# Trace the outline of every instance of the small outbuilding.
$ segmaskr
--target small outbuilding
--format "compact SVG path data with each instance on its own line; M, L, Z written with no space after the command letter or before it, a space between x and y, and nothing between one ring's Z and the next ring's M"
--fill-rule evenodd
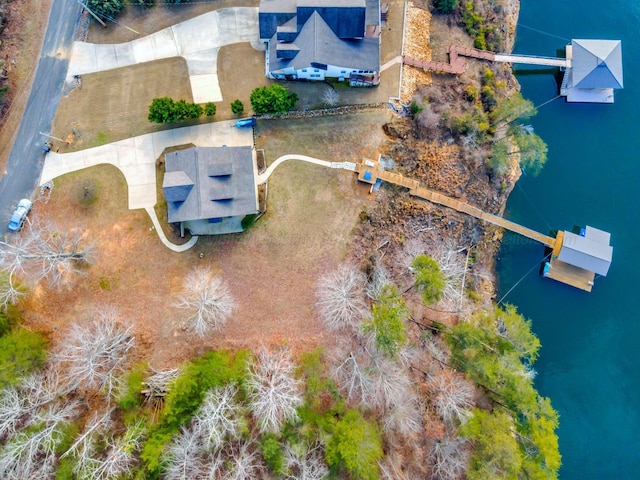
M561 90L561 95L565 96L568 102L603 103L614 103L614 91L623 88L623 72L621 42L617 40L574 40L566 48L566 58L571 61L571 66L565 70Z
M167 202L168 219L169 223L179 223L182 235L185 229L190 231L192 235L207 235L243 232L242 221L244 217L258 213L258 199L255 179L256 171L256 157L255 150L248 146L238 147L195 147L165 154L165 171L162 188Z
M557 238L556 243L549 262L545 265L544 276L551 278L590 292L596 275L606 276L612 261L613 249L610 243L610 233L592 227L588 226L580 230L579 234L567 231L559 232Z

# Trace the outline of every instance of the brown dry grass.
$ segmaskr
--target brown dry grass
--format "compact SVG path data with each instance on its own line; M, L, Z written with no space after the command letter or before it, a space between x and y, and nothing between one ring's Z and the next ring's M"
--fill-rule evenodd
M9 81L9 91L10 107L0 119L0 170L3 171L22 118L30 92L30 88L39 58L39 52L43 39L49 12L52 0L12 0L10 14L7 25L2 34L2 44L0 48L0 54L6 62L7 74Z
M80 133L69 148L63 147L60 151L78 150L168 128L176 125L159 125L148 121L148 107L154 98L168 96L176 99L183 99L189 102L193 100L187 74L186 62L181 56L139 65L86 75L82 76L82 87L74 89L68 96L62 99L54 120L52 135L65 139L71 132L75 122Z
M141 346L137 353L158 367L171 366L211 348L243 348L265 343L288 343L299 351L314 348L326 340L324 330L314 315L315 283L319 275L342 261L350 248L352 232L358 221L358 214L370 200L367 186L358 184L354 174L301 163L289 163L280 167L270 180L268 213L244 234L201 239L194 249L181 255L162 247L144 211L126 211L126 185L122 176L112 166L99 166L58 178L49 204L36 204L33 214L53 219L65 227L85 228L96 242L98 254L95 262L71 291L61 292L36 288L25 305L27 325L50 334L54 340L64 334L69 323L101 304L114 304L134 325L134 331ZM261 121L258 126L257 147L265 149L269 163L284 153L299 152L330 160L359 160L364 156L373 158L384 137L380 126L389 119L389 112L377 111L352 115L314 119ZM204 264L223 274L240 306L223 331L203 340L182 329L180 313L172 306L186 276L192 267ZM87 207L81 203L84 186L97 184L96 201Z

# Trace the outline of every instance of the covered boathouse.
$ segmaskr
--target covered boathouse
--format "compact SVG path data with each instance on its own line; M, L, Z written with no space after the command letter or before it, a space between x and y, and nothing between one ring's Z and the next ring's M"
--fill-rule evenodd
M567 231L558 232L555 246L551 255L550 261L545 264L543 272L544 277L550 278L590 292L594 283L595 275L607 276L612 259L613 248L610 244L610 233L592 227L586 226L577 234Z
M566 57L570 64L565 70L559 94L566 97L566 102L601 103L614 103L614 91L623 88L623 73L621 43L619 40L580 40L573 39L570 44L566 46Z

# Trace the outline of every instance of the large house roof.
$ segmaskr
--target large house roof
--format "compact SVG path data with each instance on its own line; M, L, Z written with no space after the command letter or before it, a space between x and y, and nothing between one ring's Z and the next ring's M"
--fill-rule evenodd
M337 37L329 26L318 12L314 12L304 25L293 43L298 51L293 59L277 59L277 51L278 43L274 37L270 43L270 70L275 72L290 67L296 70L308 67L312 64L330 65L368 71L378 71L380 67L379 54L379 38L364 38L360 40L343 40Z
M169 223L206 219L221 218L256 213L256 193L254 175L254 163L252 147L223 147L191 148L165 154L165 175L163 181L163 187L168 209L168 219Z
M623 88L623 70L622 65L621 42L617 40L574 40L572 42L572 67L573 87L588 89L601 89L610 88L619 89Z

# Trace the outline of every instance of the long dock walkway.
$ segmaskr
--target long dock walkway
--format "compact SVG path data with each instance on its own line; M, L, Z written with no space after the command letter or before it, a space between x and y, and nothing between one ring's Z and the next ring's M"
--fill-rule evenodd
M489 51L453 45L448 48L449 58L449 63L424 61L415 59L410 57L402 57L402 62L407 65L422 69L426 71L433 71L439 73L446 73L460 75L465 72L465 57L505 63L515 63L566 68L571 68L571 59L528 55L497 54Z
M359 180L373 184L377 179L409 189L410 195L418 197L440 205L445 206L506 229L541 243L553 249L556 244L556 239L540 233L499 216L488 213L476 207L421 186L417 180L410 179L402 175L378 169L379 168L369 166L363 163L356 164L356 171L359 175Z
M553 57L548 57L525 55L495 54L493 61L507 63L518 63L523 64L556 67L567 68L571 67L571 60L569 59Z

